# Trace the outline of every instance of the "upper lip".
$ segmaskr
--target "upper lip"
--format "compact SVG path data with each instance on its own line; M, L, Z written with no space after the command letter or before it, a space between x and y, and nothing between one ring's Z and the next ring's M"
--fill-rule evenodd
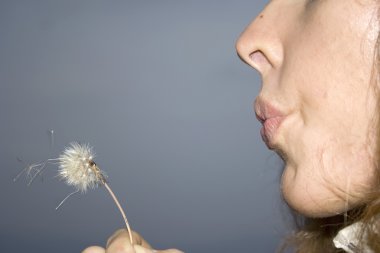
M278 117L282 117L285 115L281 111L274 106L270 104L271 103L265 101L261 98L257 98L255 101L254 107L255 109L255 113L258 120L262 123L263 123L268 119Z

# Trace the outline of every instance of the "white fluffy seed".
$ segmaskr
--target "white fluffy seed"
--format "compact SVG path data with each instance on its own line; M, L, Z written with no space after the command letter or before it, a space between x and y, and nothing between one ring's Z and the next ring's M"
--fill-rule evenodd
M81 144L74 142L69 145L58 158L59 164L59 168L58 175L69 185L73 186L78 190L82 192L86 192L88 188L92 189L95 188L104 183L105 177L103 173L96 165L93 161L95 155L91 147L87 144Z

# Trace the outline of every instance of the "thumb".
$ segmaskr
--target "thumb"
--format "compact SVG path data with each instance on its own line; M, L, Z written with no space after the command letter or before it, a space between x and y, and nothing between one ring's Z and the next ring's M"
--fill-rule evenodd
M81 252L83 253L105 253L105 249L101 247L97 246L92 246L87 248L83 251Z
M158 251L154 251L156 250L146 248L139 245L133 245L135 252L136 253L155 253Z

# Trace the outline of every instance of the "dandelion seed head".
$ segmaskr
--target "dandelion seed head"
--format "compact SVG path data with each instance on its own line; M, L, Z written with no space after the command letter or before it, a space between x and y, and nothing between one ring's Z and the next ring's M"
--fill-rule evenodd
M102 184L109 193L120 211L128 231L131 244L133 244L132 232L124 211L112 190L106 181L106 177L93 160L95 156L91 146L87 144L80 144L76 142L72 142L61 154L58 158L50 158L41 163L38 163L26 166L13 180L16 181L24 172L30 179L28 185L30 185L36 177L40 175L49 164L59 164L58 176L62 179L69 185L73 186L76 190L65 197L56 208L57 209L72 195L79 192L85 192L90 188L95 188ZM51 130L51 135L53 138L53 130ZM22 162L22 160L18 158L18 160Z
M96 165L93 160L95 155L91 147L87 144L81 144L74 142L69 145L58 158L59 164L59 170L58 175L69 185L73 186L78 190L82 192L86 192L88 188L92 189L97 187L105 182L105 177L103 172Z

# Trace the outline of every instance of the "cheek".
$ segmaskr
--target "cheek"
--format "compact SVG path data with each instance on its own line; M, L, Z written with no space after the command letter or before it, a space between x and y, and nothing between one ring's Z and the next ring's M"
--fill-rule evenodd
M304 156L301 157L294 162L287 162L282 178L282 191L285 199L292 208L305 215L311 217L323 217L335 215L343 212L362 203L363 198L371 189L374 184L373 179L374 171L373 160L367 149L369 145L363 146L355 146L350 148L338 142L314 142L313 145L305 146Z
M282 191L287 202L298 211L308 216L318 217L335 215L361 203L364 197L372 188L374 171L373 156L375 148L375 135L370 130L376 110L377 99L369 86L371 81L373 46L376 40L365 33L373 28L368 26L371 20L363 20L365 26L361 27L355 23L349 23L350 20L358 20L357 13L353 12L346 15L331 15L332 20L324 19L316 19L318 16L308 16L308 21L303 29L290 39L284 45L286 53L279 82L280 93L284 101L294 105L295 116L283 126L284 132L281 141L286 164L282 179ZM327 11L327 4L336 4L336 1L325 1ZM341 23L342 27L333 27ZM327 14L321 11L321 15Z

